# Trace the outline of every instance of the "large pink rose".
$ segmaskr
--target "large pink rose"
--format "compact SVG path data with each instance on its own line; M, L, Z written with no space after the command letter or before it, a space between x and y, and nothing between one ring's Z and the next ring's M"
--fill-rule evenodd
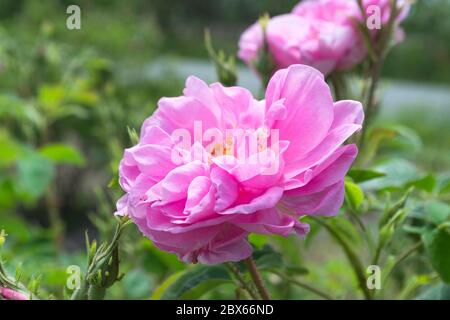
M356 145L342 145L347 138L362 127L363 113L361 103L354 101L333 102L329 87L320 71L304 65L293 65L275 73L269 83L264 100L257 102L246 89L239 87L224 87L217 82L209 86L198 78L188 77L182 97L162 98L155 113L143 123L139 144L126 150L119 169L120 183L126 194L117 202L118 214L128 214L143 234L152 240L160 249L177 254L182 261L214 264L226 261L239 261L251 255L252 249L247 240L249 233L286 236L290 234L305 235L310 227L298 219L306 215L335 215L342 204L344 195L344 177L357 153Z

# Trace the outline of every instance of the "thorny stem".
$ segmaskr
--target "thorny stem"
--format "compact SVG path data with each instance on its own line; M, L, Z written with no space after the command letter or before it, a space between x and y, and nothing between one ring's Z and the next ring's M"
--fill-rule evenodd
M243 289L247 291L251 298L255 300L259 300L259 298L253 287L245 280L243 276L239 270L233 263L229 262L224 265L229 269L231 273L233 273L239 283Z
M263 300L271 300L269 293L267 289L264 284L263 280L256 266L256 264L252 257L248 257L250 258L245 259L245 262L251 276L251 277Z

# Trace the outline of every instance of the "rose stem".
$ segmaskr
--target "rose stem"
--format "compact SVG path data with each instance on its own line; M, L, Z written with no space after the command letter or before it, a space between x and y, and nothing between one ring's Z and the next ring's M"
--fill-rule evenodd
M250 257L244 260L246 264L252 279L261 296L264 300L271 300L269 293L267 289L264 284L263 280L258 270L257 269L255 262L252 257Z

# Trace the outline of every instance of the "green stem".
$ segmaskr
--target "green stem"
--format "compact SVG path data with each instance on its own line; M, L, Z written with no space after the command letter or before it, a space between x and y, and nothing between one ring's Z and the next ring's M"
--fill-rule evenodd
M380 244L379 242L376 248L374 256L372 260L372 265L377 265L381 254L382 248L381 242Z
M422 246L422 241L419 241L413 245L401 255L400 255L394 263L393 265L388 272L388 273L385 278L385 283L389 277L399 264L401 263L412 254Z
M376 57L369 62L371 66L370 69L370 86L366 101L365 99L365 124L360 134L359 145L362 148L367 130L376 112L375 96L379 81L381 68L384 62L388 47L393 31L397 14L397 0L392 0L391 13L388 23L385 28L383 28L374 50ZM358 0L359 5L362 11L363 11L362 1ZM365 26L364 31L368 29ZM370 49L371 45L367 48Z
M256 266L256 264L252 257L248 257L250 258L245 259L245 262L250 274L253 281L258 291L263 299L264 300L271 300L269 293L267 289L264 284L263 280Z
M345 81L341 74L337 73L338 72L334 72L332 73L331 73L329 78L332 84L333 89L334 93L334 97L335 101L337 101L345 99L346 93L346 85L344 81Z
M104 300L104 298L106 294L106 288L104 288L100 286L90 286L88 290L88 300Z
M362 264L357 255L353 249L347 241L342 237L340 233L335 230L331 225L324 221L315 217L311 216L309 217L321 225L325 227L330 234L336 239L338 243L342 248L348 259L353 269L358 281L360 288L363 293L365 298L369 300L371 299L371 294L366 284L366 278Z

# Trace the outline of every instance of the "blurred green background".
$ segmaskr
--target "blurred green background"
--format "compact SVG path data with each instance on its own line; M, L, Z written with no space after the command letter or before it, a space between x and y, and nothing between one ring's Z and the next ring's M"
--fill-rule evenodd
M21 261L24 277L38 276L40 269L48 286L44 290L58 298L64 295L59 286L65 282L65 268L70 264L83 264L83 231L88 228L91 234L102 239L109 235L114 224L111 218L116 200L122 194L116 183L117 167L124 148L130 146L129 129L138 131L143 120L152 113L159 97L181 95L185 73L212 75L213 70L203 44L203 31L207 26L212 33L214 45L235 54L240 34L264 12L274 15L290 11L298 1L241 0L171 0L129 1L109 0L61 1L0 0L0 229L5 229L9 235L4 254L7 260L14 260L13 269ZM383 76L388 80L382 88L395 100L387 98L379 122L398 123L413 129L411 141L416 143L414 151L403 154L403 158L415 161L419 169L425 171L450 172L450 100L450 0L418 0L403 25L406 33L405 41L392 50L383 69ZM131 270L110 297L146 298L150 296L155 285L171 273L184 268L173 256L160 252L135 232L128 237L134 237L136 245L125 244L128 255L124 270ZM334 259L325 259L323 253L313 258L324 263L324 269L310 276L317 281L325 281L342 297L353 297L342 283L354 288L355 282L339 255ZM77 3L81 9L81 30L67 30L66 25L66 7ZM304 242L280 240L279 245L297 260L303 259L295 252ZM258 82L255 76L244 70L243 79L252 85ZM297 298L309 297L307 292L298 291L286 295ZM216 297L231 297L226 287L224 292L215 292ZM323 280L325 271L340 278L327 277ZM388 146L383 146L385 154L392 154ZM420 95L423 99L410 98L413 93ZM325 250L326 245L320 245L317 250Z

